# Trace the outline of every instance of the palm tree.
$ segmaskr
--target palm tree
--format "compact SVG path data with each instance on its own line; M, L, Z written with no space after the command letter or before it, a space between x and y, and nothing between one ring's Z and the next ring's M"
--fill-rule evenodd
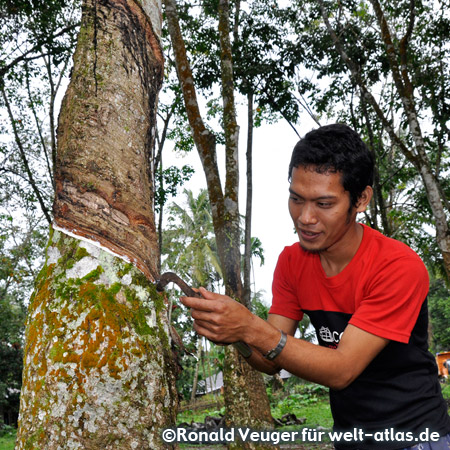
M217 253L213 228L211 209L207 191L202 189L196 198L189 189L183 189L186 201L185 208L174 202L168 209L169 224L163 234L162 253L163 257L162 266L167 270L173 270L179 275L195 287L204 286L210 289L217 288L222 275Z

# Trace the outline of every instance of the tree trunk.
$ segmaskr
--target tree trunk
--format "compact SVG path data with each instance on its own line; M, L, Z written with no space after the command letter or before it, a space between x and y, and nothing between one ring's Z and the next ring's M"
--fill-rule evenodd
M239 300L244 296L240 270L240 239L238 197L239 172L238 167L238 128L234 111L233 78L231 54L231 46L229 40L229 24L228 5L226 1L221 0L219 7L219 32L221 36L221 53L222 93L224 105L224 128L226 143L226 169L225 194L222 190L218 168L214 135L206 127L200 114L193 78L179 24L175 0L165 0L166 15L174 53L178 76L182 90L186 109L194 140L205 172L216 240L227 295ZM227 425L233 426L238 424L260 429L270 427L273 422L262 376L248 365L233 348L229 347L226 352L224 376ZM249 442L232 444L231 448L266 448L263 446Z
M44 267L39 276L30 302L27 326L19 427L16 449L158 449L169 448L160 439L160 429L174 424L176 411L176 396L172 355L170 348L166 307L154 284L157 274L158 250L152 205L153 193L150 160L154 137L157 94L162 83L163 60L159 43L160 27L160 10L154 3L135 3L131 0L86 0L83 4L83 13L71 81L64 99L59 119L56 170L56 196L54 204L54 228L51 233Z
M202 358L202 350L203 352L201 339L200 338L198 342L197 359L194 375L193 384L191 395L190 402L192 405L194 403L196 399L196 395L198 387L198 380L199 370ZM206 383L206 378L205 381Z
M252 175L253 122L253 92L251 91L247 97L248 128L247 133L247 142L246 161L247 165L246 170L247 188L245 221L244 242L244 248L243 277L244 287L243 302L249 309L251 305L251 269L252 247L251 239L252 209L253 188Z
M221 54L222 96L223 100L226 164L225 202L226 214L222 219L222 228L226 230L221 241L217 242L226 284L226 293L240 301L244 300L244 291L241 278L240 232L240 220L238 202L239 181L238 148L238 128L236 118L234 96L234 85L229 23L229 5L228 0L219 0L219 31ZM226 419L228 426L245 426L257 429L268 428L272 423L272 419L269 402L265 391L265 387L261 374L255 371L233 347L228 347L225 352L224 377L224 392L226 411ZM235 442L228 445L230 449L250 448L255 449L266 446L245 442Z

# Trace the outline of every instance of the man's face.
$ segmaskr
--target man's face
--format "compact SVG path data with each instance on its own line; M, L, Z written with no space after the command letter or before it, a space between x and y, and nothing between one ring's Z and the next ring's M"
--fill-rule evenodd
M315 172L315 167L299 167L293 169L290 187L289 210L300 240L300 244L305 250L316 253L338 250L345 247L347 243L351 243L355 232L357 208L351 207L349 191L345 191L341 183L341 174L332 172L322 173Z

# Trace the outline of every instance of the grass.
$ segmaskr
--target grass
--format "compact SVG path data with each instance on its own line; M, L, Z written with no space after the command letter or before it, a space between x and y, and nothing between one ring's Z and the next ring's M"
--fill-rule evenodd
M274 393L268 388L268 394L271 405L271 413L274 418L281 419L284 414L291 413L295 414L298 419L303 418L307 420L301 425L293 425L280 427L276 427L276 431L298 431L305 427L315 429L320 426L327 429L331 429L333 423L328 398L328 390L319 386L308 384L288 386L284 389ZM214 398L204 398L195 405L195 409L185 409L178 414L177 423L204 422L205 416L214 416L216 417L225 412L223 407L219 409L221 405L221 399ZM302 445L301 441L297 441L291 449L319 449L332 448L328 442L314 444ZM181 444L180 448L186 450L197 449L195 450L212 449L221 450L226 448L222 445L205 444L200 446L185 444ZM208 407L202 407L204 405Z
M285 414L289 413L293 413L299 418L306 418L308 426L320 426L331 429L332 421L328 398L328 389L316 384L306 383L298 383L296 384L287 385L282 389L274 392L268 387L267 392L271 407L271 412L273 417L279 419ZM222 396L205 395L196 401L194 407L188 403L184 402L180 405L180 411L177 418L177 423L185 422L189 423L194 422L203 422L206 416L217 416L225 414L224 401Z
M274 393L268 388L268 394L271 406L271 413L274 418L281 419L284 414L291 413L296 415L298 419L303 418L307 419L304 426L313 427L320 426L326 428L331 428L333 423L328 398L328 390L320 386L311 384L301 384L292 386ZM178 414L177 423L203 422L206 416L213 416L217 417L224 414L223 399L219 397L206 396L196 403L195 408L189 409L184 409L182 404L182 411Z
M16 430L14 428L12 431L7 433L2 436L0 436L0 450L13 450L15 445L16 434Z
M184 422L188 423L195 422L203 422L206 416L212 416L217 417L225 412L223 404L224 404L223 397L211 394L207 394L196 401L197 402L193 406L183 401L180 406L180 410L177 417L177 424Z

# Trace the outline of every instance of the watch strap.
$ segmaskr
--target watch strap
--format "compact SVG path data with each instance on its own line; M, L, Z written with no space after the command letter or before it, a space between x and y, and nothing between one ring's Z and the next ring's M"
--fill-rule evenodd
M280 340L275 348L274 348L270 350L264 355L263 356L267 359L271 361L277 357L285 347L287 340L287 335L281 329L280 331L281 335Z
M249 358L253 352L250 346L244 342L240 341L237 341L232 344L237 351L245 358Z

